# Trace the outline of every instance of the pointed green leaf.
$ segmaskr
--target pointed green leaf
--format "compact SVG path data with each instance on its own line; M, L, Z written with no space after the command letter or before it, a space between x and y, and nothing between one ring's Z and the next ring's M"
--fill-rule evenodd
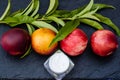
M18 19L14 17L6 17L3 21L7 23L7 24L12 23L17 23L18 21Z
M0 18L0 21L4 19L8 13L10 9L11 5L11 1L10 3L11 0L8 0L8 4L7 7L4 12Z
M56 10L52 15L56 17L59 17L70 18L79 13L87 6L82 6L84 7L80 7L71 11L65 10ZM99 11L100 10L106 8L110 8L114 9L115 8L111 5L105 4L93 4L92 9L90 10L95 10L97 7Z
M79 17L80 19L83 18L94 19L92 20L100 21L100 19L93 15L89 14L85 14L85 15Z
M90 11L93 5L94 1L92 0L91 0L87 6L80 12L72 17L74 19L78 18L77 17L82 15L85 14L85 13Z
M99 8L98 6L96 9L92 10L89 12L88 13L88 14L93 14L97 12ZM87 13L86 13L86 14L87 14Z
M71 20L73 21L68 21L65 25L65 26L61 28L56 36L51 43L50 46L55 43L63 39L75 29L79 24L79 20Z
M59 17L63 17L66 18L70 17L70 11L66 10L56 10L51 16Z
M27 15L28 15L32 12L34 8L34 3L35 5L34 0L32 0L32 4L31 5L28 9L29 10L25 10L27 11L22 14Z
M20 57L21 58L23 58L29 54L30 54L31 48L31 44L28 49L25 53L25 54Z
M92 9L90 10L95 10L97 7L99 11L100 10L106 8L110 8L114 9L115 8L111 5L105 4L93 4ZM65 14L69 16L70 15L72 17L77 14L81 12L86 6L84 6L73 10L67 14Z
M48 28L52 30L57 33L58 33L57 29L53 26L52 25L47 23L43 21L34 21L30 24L34 25L39 28L43 27Z
M39 9L40 3L40 1L39 0L35 0L34 4L35 2L34 6L34 10L31 16L32 17L36 15Z
M100 21L99 18L98 18L92 14L95 14L97 12L98 8L98 6L95 10L88 12L81 16L78 17L81 18L87 18L95 20Z
M33 25L27 24L25 25L27 25L27 29L28 29L30 35L32 35L33 31L31 27Z
M92 10L96 9L98 6L99 9L97 10L105 9L103 8L108 8L115 9L115 7L111 5L105 4L94 4L92 8Z
M35 30L36 29L32 26L34 25L28 24L26 24L30 35L32 35L32 34Z
M13 17L11 16L15 16L19 14L22 15L20 14L24 11L20 9L21 10L16 11L9 15L9 16Z
M31 7L33 0L32 0L24 10L21 14L22 16L28 9L29 11L30 6Z
M82 15L91 10L92 7L94 2L95 1L91 0L89 4L85 7L86 8L82 10L78 15Z
M36 31L35 30L34 26L32 24L31 26L32 32Z
M36 19L40 17L39 13L38 15L37 13L34 17L34 19Z
M11 16L15 16L14 17L22 15L27 15L31 12L33 8L34 2L33 1L35 0L32 0L24 10L19 10L13 13Z
M51 20L61 25L62 26L66 25L65 24L65 22L63 20L53 16L46 17L48 18L46 19Z
M99 18L101 22L109 26L116 31L116 32L120 37L120 30L111 20L111 19L101 15L102 14L97 14L96 12L95 16Z
M7 17L4 19L4 23L5 22L12 27L13 27L20 24L26 23L30 23L34 21L34 18L31 17L26 15L22 15L20 16L11 17Z
M26 24L30 35L32 35L33 31L34 31L34 27L32 25L28 24ZM29 55L32 47L31 48L31 44L28 49L25 53L25 54L20 57L20 58L24 58L25 56Z
M48 9L45 14L48 15L52 14L57 8L58 6L58 0L50 0L50 3Z
M89 19L80 19L80 22L91 26L92 27L96 29L105 29L101 26L103 25L101 25L96 21Z

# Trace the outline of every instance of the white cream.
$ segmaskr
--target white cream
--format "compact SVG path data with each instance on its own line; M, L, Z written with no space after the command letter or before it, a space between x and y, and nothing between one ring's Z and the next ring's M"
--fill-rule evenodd
M49 62L49 67L53 72L58 73L58 74L63 73L68 70L68 69L70 65L69 59L62 51L58 50L55 54L50 57Z

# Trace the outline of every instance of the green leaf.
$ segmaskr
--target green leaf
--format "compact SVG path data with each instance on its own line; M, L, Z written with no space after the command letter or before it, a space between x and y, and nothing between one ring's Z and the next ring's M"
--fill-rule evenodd
M51 20L61 25L62 26L66 25L65 24L65 22L63 20L53 16L46 17L48 18L46 19Z
M105 4L95 4L92 6L92 10L96 9L98 6L98 10L100 10L106 8L110 8L115 9L115 7L111 5Z
M34 30L33 26L29 24L26 24L30 35L32 35L32 34ZM28 50L25 52L26 53L19 58L23 58L29 54L30 54L31 48L31 44L28 49Z
M68 18L70 15L70 11L66 10L57 10L50 16L61 17Z
M94 1L92 0L91 0L87 6L80 12L72 17L74 19L78 18L77 17L82 15L90 11L93 5Z
M86 6L82 6L84 7L80 7L71 11L72 12L68 12L71 14L71 18L72 17L77 14L81 12Z
M22 16L28 9L29 11L30 6L31 7L33 0L32 0L24 10L21 14Z
M34 25L28 24L26 24L30 35L32 35L32 34L35 30L36 29L32 26Z
M30 35L32 35L33 31L32 25L28 24L25 25L27 25L27 29L28 29Z
M87 14L91 14L91 15L97 12L99 8L98 6L96 9L89 11L91 12L85 13Z
M29 4L24 10L15 12L14 15L11 16L18 16L25 15L29 15L29 13L31 17L35 17L34 16L36 17L36 15L39 9L40 1L38 0L32 0ZM31 13L32 13L32 14L31 15ZM38 16L38 15L37 14L37 16Z
M89 14L85 14L85 15L79 17L80 19L83 18L94 19L92 20L100 21L100 19L93 15Z
M14 16L14 17L23 15L27 15L30 14L34 7L34 0L32 0L24 10L19 10L10 15L10 16Z
M4 12L0 18L0 21L4 19L8 13L10 9L11 5L11 4L10 0L8 0L8 4L7 7Z
M9 16L12 17L17 15L18 17L18 13L20 16L23 11L21 8L20 10L18 10L10 14Z
M34 4L35 2L34 6L34 10L31 16L32 17L34 17L37 13L39 9L40 3L40 1L39 0L35 0Z
M111 19L101 15L102 14L97 14L96 12L95 16L99 18L101 22L109 26L116 31L117 35L120 36L120 29L113 23Z
M28 4L28 9L26 10L27 11L22 14L27 15L28 15L33 11L35 2L34 0L31 1L32 5L31 3L30 8Z
M80 7L71 11L65 10L56 10L52 15L57 17L61 17L68 18L72 17L77 14L81 12L86 6L81 6L83 7ZM97 7L99 11L100 10L106 8L110 8L114 9L115 8L111 5L103 4L93 4L92 9L90 10L95 10Z
M93 4L92 8L90 9L93 10L94 10L98 8L98 10L100 10L106 8L110 8L114 9L115 8L111 5L103 4ZM71 11L71 15L73 16L73 15L77 14L83 10L86 6L82 6L84 7L81 7Z
M99 18L98 18L92 14L95 14L97 12L98 8L95 9L95 10L88 12L81 16L78 17L81 18L87 18L95 20L100 21Z
M31 26L32 32L36 31L35 30L34 26L32 24Z
M71 20L73 21L68 21L65 25L65 26L61 28L56 36L51 43L50 46L55 43L63 39L75 29L79 24L79 20Z
M23 15L27 15L31 13L34 7L34 0L32 0L24 10L19 10L11 14L10 16L14 16L14 17Z
M40 17L39 13L38 15L37 13L34 17L34 19L36 19Z
M20 24L26 23L30 23L34 21L34 18L31 17L26 15L22 15L20 16L11 17L7 17L4 19L4 23L5 22L12 27L13 27Z
M80 7L71 11L65 10L57 10L51 15L53 16L63 18L70 18L79 13L86 7L86 5L81 7ZM90 10L94 10L98 8L98 10L100 10L106 8L110 8L114 9L115 8L111 5L105 4L93 4L92 9Z
M8 24L11 23L17 23L18 21L18 19L14 17L6 17L3 21Z
M44 27L52 30L57 33L58 33L57 29L53 26L52 25L47 23L43 21L33 21L31 24L39 28Z
M93 20L87 19L80 19L80 22L91 26L96 29L104 29L98 22Z
M24 23L30 23L34 21L35 19L29 16L23 15L18 17L17 17L19 21L19 22Z
M57 8L58 6L58 0L50 0L50 3L48 9L45 14L48 15L52 14Z
M82 15L85 14L85 13L90 11L93 5L94 1L92 0L91 0L89 4L85 7L86 8L82 10L78 15Z
M29 54L30 54L31 48L31 44L25 54L20 57L21 58L23 58Z

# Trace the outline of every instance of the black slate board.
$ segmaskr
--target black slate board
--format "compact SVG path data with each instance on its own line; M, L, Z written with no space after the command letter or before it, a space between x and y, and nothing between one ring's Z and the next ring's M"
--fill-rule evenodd
M88 45L88 46L83 55L75 57L70 57L73 61L75 63L75 67L74 68L64 79L86 79L98 79L113 78L120 79L120 46L114 53L114 54L108 57L104 58L99 57L93 54L93 53L90 48L89 42ZM1 46L0 47L0 78L13 79L53 79L53 78L44 68L43 64L47 59L50 56L41 56L32 51L31 54L23 59L16 58L9 55L3 50ZM110 9L106 9L100 12L102 14L112 19L112 20L116 25L120 27L120 1L118 0L95 0L95 3L103 3L110 4L116 7L116 9L114 10ZM59 0L59 9L62 9L71 10L88 3L90 1L88 0ZM17 10L20 9L25 8L30 1L31 0L11 0L12 2L12 12ZM90 38L90 35L96 30L84 24L81 24L79 27L86 32L89 38ZM43 14L47 9L49 2L49 0L41 0L41 3L39 13L41 13ZM7 0L0 0L0 15L1 15L5 8L7 4ZM3 25L0 24L0 38L2 34L10 28L9 26ZM111 30L113 30L105 25L102 25L107 29ZM120 44L120 39L118 36L119 46Z

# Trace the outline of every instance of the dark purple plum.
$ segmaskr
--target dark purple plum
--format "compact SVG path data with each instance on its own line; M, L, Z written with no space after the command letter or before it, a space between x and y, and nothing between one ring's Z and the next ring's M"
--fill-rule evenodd
M28 49L31 42L31 38L27 31L23 29L19 28L15 28L11 29L6 32L2 35L0 43L1 43L1 45L5 51L6 51L11 55L15 56L19 55L23 55L27 50Z

